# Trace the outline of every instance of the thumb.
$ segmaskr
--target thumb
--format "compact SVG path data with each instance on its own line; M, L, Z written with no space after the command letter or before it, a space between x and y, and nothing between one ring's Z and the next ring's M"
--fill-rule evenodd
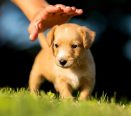
M37 40L36 39L38 36L38 32L36 31L32 33L30 33L29 37L31 41Z
M38 36L38 25L36 23L32 28L30 25L28 31L29 29L29 35L30 33L29 37L31 41L34 41Z

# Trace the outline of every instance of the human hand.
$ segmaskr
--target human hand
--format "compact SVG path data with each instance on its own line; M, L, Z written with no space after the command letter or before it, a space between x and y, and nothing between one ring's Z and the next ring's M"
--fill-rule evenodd
M60 4L55 4L57 5L52 6L54 5L49 5L45 8L43 8L38 12L36 14L34 17L34 18L31 22L28 29L30 36L30 38L32 41L36 39L38 35L38 33L43 31L57 24L61 24L66 22L71 18L75 16L80 15L84 12L83 11L82 9L78 9L74 7L71 7Z

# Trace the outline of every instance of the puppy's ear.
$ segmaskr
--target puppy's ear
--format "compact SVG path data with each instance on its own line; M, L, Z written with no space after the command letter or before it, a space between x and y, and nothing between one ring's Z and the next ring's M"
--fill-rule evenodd
M95 32L84 26L82 26L81 29L82 36L83 38L83 42L84 48L90 48L93 42L94 42L95 36Z
M50 31L48 32L47 37L47 42L49 46L51 46L54 40L54 33L57 26L57 25L53 27L52 27Z

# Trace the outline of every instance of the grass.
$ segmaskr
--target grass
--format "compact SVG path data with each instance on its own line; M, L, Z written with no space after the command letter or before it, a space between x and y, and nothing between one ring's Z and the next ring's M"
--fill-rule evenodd
M57 97L59 96L54 96L56 95L50 92L49 91L46 95L44 92L41 92L41 96L34 96L29 93L30 92L25 89L19 89L15 91L13 89L9 88L4 88L0 89L0 116L131 116L131 103L123 104L120 102L121 103L116 103L114 98L111 98L110 100L104 95L99 99L95 98L91 98L91 100L85 101L81 101L75 100L77 101L67 100L62 100Z

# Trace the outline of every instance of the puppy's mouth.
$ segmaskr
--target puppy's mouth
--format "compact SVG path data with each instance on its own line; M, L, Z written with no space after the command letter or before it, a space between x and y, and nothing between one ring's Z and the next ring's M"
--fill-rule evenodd
M62 60L56 60L57 67L58 66L64 68L68 68L72 67L73 63L74 65L74 60L66 60L60 59Z

